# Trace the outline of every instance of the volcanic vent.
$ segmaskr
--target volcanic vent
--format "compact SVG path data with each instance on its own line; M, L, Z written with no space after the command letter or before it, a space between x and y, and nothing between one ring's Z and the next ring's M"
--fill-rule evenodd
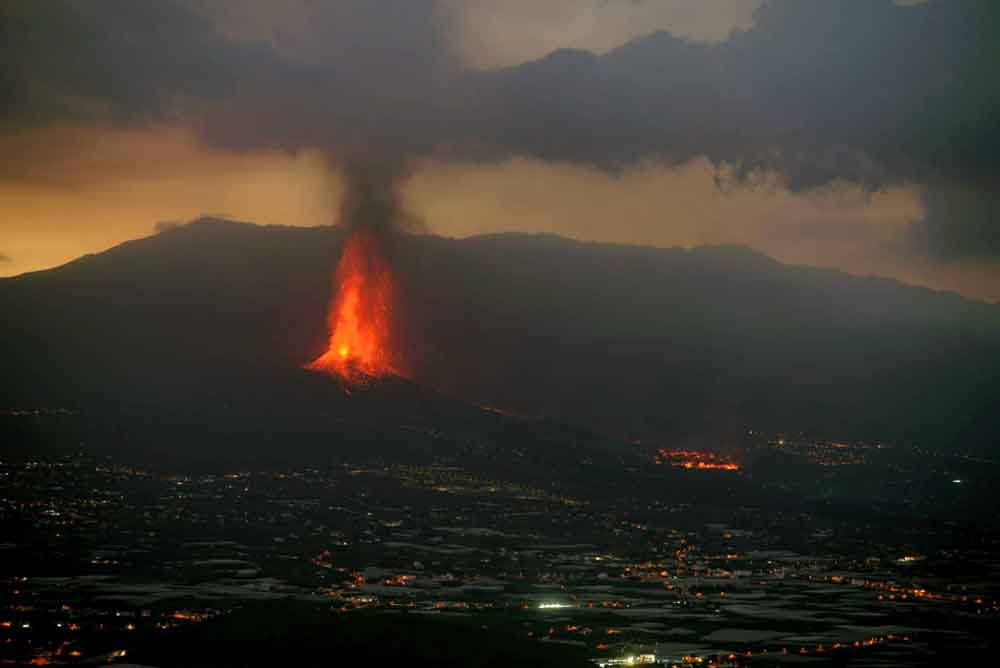
M409 220L399 205L396 185L402 172L396 164L356 163L345 166L346 191L341 210L341 220L347 231L338 264L333 276L333 289L327 317L329 339L326 351L305 368L333 374L354 382L390 375L402 375L403 363L397 330L399 321L398 292L389 252L389 244L397 232L397 226Z
M333 293L328 312L329 341L326 352L306 367L312 370L334 373L351 380L399 373L394 362L391 331L393 310L396 294L394 277L384 252L383 243L375 227L361 226L354 229L345 241L334 277Z

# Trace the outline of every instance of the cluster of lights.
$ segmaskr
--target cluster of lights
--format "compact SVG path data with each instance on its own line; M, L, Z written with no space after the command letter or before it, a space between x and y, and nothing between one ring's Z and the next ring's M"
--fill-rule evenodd
M925 557L921 555L905 555L897 559L897 563L904 564L908 563L912 563L925 560Z
M598 662L597 665L603 668L610 666L617 666L622 665L627 666L640 665L644 665L656 663L656 656L653 654L642 654L638 655L630 655L618 658L604 659Z

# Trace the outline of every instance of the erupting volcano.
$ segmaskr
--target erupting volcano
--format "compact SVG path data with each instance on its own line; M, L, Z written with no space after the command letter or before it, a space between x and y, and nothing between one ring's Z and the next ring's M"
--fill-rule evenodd
M391 268L383 252L383 244L375 230L367 226L359 226L353 231L344 244L334 279L333 294L328 313L329 341L326 352L305 367L312 370L337 374L351 381L398 373L391 345L392 312L395 298L395 283Z

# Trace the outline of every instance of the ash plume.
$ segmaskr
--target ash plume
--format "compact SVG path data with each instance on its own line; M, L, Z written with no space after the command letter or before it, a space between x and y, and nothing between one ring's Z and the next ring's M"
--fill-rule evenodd
M983 63L996 62L996 8L992 0L931 1L905 7L890 0L763 0L751 26L716 44L687 41L668 32L654 33L601 55L565 49L538 60L501 70L479 71L464 67L449 50L455 25L441 18L448 8L434 0L340 0L296 5L297 11L275 11L263 3L248 8L238 31L214 3L178 0L138 10L124 1L34 3L16 0L0 8L0 81L10 81L11 104L3 105L0 120L12 128L40 121L87 119L106 122L179 121L197 128L210 142L231 147L322 147L341 160L378 154L391 163L441 154L492 160L519 154L612 167L645 158L677 163L700 155L751 169L759 165L784 171L790 186L807 189L845 178L872 186L944 174L996 174L998 87ZM401 167L374 170L392 177Z
M569 49L501 70L475 70L464 65L450 50L457 27L441 15L462 5L434 0L342 0L291 4L246 3L236 26L226 4L207 0L169 0L141 5L123 0L33 2L15 0L0 4L0 74L7 104L0 105L3 133L59 121L113 124L176 123L195 130L201 139L233 150L318 148L335 157L347 175L350 202L343 207L345 224L420 225L402 211L395 191L413 160L436 157L496 161L517 155L614 169L646 160L675 165L703 155L742 178L761 170L779 171L790 190L812 190L846 180L872 190L914 180L946 192L930 195L929 206L954 199L946 189L954 181L973 183L971 223L952 231L945 216L911 245L927 255L984 248L975 241L985 233L992 260L1000 258L992 229L978 211L991 203L974 204L996 188L1000 171L1000 86L988 65L998 61L997 3L992 0L897 2L890 0L763 0L750 25L718 43L694 42L664 31L641 37L601 55ZM22 178L39 156L32 154L0 168L9 178ZM377 166L356 166L376 155Z
M405 210L400 193L400 185L409 173L409 165L403 161L377 160L350 160L341 166L345 191L340 207L338 223L348 231L363 226L372 228L384 239L395 230L424 231L423 220Z

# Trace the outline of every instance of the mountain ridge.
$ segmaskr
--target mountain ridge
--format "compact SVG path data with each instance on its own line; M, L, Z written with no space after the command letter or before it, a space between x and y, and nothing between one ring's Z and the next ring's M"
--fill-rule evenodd
M913 284L899 279L871 274L858 274L835 268L784 262L747 245L731 243L711 243L692 246L658 246L578 239L556 233L544 232L537 233L513 231L499 231L460 237L451 237L429 233L419 233L420 236L468 244L528 240L548 241L572 245L624 249L639 249L657 252L679 252L697 256L727 255L757 260L762 266L769 265L802 270L864 282L916 291L965 302L1000 308L1000 304L964 295L956 291ZM338 225L303 226L283 224L262 224L216 217L202 217L171 229L118 243L104 250L82 255L60 265L0 278L0 285L26 277L43 275L73 267L124 249L135 248L134 244L148 242L179 231L209 230L214 231L250 230L288 232L292 233L308 230L338 236L344 232Z
M399 282L398 313L412 380L464 401L585 426L624 440L649 437L675 442L727 439L749 427L785 432L808 429L832 435L916 441L951 448L993 448L1000 430L989 417L1000 409L1000 307L882 278L855 277L839 271L784 265L758 252L737 247L659 248L574 241L551 235L498 234L462 239L402 234L391 239L389 249ZM5 334L13 344L0 357L0 370L8 380L0 390L9 405L83 396L111 386L151 393L213 370L299 368L320 353L326 341L325 313L343 230L335 227L302 228L202 220L52 269L0 280L0 306L13 316Z

